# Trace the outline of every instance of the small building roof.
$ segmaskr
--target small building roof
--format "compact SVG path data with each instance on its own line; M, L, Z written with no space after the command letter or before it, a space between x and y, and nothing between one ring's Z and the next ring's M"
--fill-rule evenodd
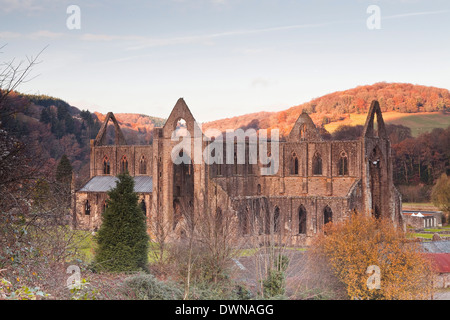
M82 188L77 191L79 192L107 192L115 187L118 180L117 176L95 176L88 181ZM137 176L133 177L135 184L134 191L138 193L151 193L153 188L153 182L151 176Z
M450 253L426 253L426 257L430 260L435 271L439 273L450 273Z
M441 240L437 241L433 241L429 242L425 241L421 242L421 244L425 252L432 253L450 253L450 240Z
M408 211L404 211L402 212L404 216L418 217L420 218L429 217L433 217L434 215L433 213L415 212Z

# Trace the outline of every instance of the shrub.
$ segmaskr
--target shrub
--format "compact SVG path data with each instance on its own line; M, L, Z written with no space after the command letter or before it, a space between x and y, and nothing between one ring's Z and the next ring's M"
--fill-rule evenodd
M226 281L218 283L207 282L197 283L190 289L188 298L194 300L249 300L253 298L251 291L244 286L240 284L236 284L231 281Z
M284 296L285 292L285 273L287 269L289 262L289 258L285 255L279 254L274 262L274 267L268 270L267 277L263 281L263 294L265 298L275 298L275 297L279 298Z
M263 280L263 293L265 298L270 298L278 296L283 296L285 293L285 275L283 271L281 271L274 269L270 269L268 272L266 279Z
M6 299L9 300L34 300L41 299L50 295L43 292L39 287L31 288L27 286L23 285L19 288L15 290L12 289L13 285L9 281L4 278L0 278L0 300Z
M148 274L141 274L143 275L138 275L125 279L122 289L126 298L140 300L179 300L183 298L183 291L174 284L169 282L164 282L157 279L152 275Z
M380 219L355 213L350 218L342 222L326 224L325 229L326 233L316 238L311 249L317 256L323 256L338 279L344 284L349 299L428 299L432 291L432 273L429 262L425 259L421 252L418 244L407 240L406 234L393 226L390 220ZM374 288L368 285L370 275L366 273L369 266L378 266L380 271L380 288Z

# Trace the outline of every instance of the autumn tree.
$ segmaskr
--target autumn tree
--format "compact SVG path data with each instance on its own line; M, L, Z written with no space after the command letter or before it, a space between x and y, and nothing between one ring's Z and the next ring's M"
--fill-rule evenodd
M330 223L325 226L325 233L319 236L314 242L311 249L313 254L324 258L330 267L332 272L345 287L348 298L368 300L375 299L428 299L432 291L432 275L430 265L420 251L419 244L409 241L402 231L394 227L390 221L354 213L350 218L342 222ZM374 274L368 272L370 266L375 266L373 270L378 268L380 280L378 289L372 281Z
M75 238L75 233L66 222L64 215L67 209L54 185L55 162L49 161L47 156L52 142L41 136L37 139L38 131L34 128L42 128L44 124L30 121L24 126L14 126L16 115L29 109L29 101L15 92L20 84L29 80L33 66L37 63L36 58L29 58L27 62L0 62L0 228L0 257L1 282L7 281L10 285L12 292L37 287L44 287L48 290L60 290L67 277L65 264L75 258L79 242Z
M450 212L450 179L444 172L437 181L433 187L431 195L431 199L434 205L438 207L448 215Z

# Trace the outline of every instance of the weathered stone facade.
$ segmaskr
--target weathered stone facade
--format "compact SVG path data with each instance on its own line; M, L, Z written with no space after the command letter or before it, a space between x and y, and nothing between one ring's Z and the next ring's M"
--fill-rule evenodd
M325 222L345 220L354 209L363 214L372 214L378 217L389 217L395 225L404 228L400 194L393 185L391 150L378 102L374 101L369 111L363 134L359 140L343 141L324 141L310 118L305 112L300 115L286 140L275 144L268 141L267 152L276 147L279 155L279 170L268 175L260 174L264 164L250 161L249 150L254 147L261 152L259 144L253 145L250 138L244 142L245 163L226 163L227 150L224 143L222 152L223 164L207 164L200 160L193 150L204 150L211 146L212 139L205 137L183 99L179 99L163 127L154 129L152 146L128 146L114 117L110 112L96 139L91 141L90 184L99 184L98 176L113 176L127 169L133 177L144 176L151 180L140 192L140 198L144 201L149 225L158 217L174 226L175 233L177 223L184 215L193 214L199 215L230 209L236 217L237 227L243 236L257 235L276 232L293 245L307 245L314 236L322 231ZM106 193L82 188L76 192L74 211L79 228L93 229L98 228ZM189 142L191 150L176 150L180 140L172 139L172 135L179 125L181 119L185 121ZM114 122L116 135L115 145L105 145L105 133L109 119ZM173 151L176 156L194 160L189 163L174 164L172 157ZM92 207L86 215L86 202ZM237 141L233 147L237 149L241 146Z

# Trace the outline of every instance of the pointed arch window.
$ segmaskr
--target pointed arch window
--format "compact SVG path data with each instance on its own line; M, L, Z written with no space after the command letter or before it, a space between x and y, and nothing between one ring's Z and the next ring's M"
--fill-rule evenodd
M102 213L104 213L108 207L108 205L107 200L104 200L103 202L102 209Z
M268 151L267 154L267 164L264 164L263 167L268 168L267 173L269 175L274 175L275 173L275 167L274 160L275 160L270 151Z
M147 214L147 210L146 206L145 199L142 199L140 205L141 209L146 217Z
M110 174L110 164L109 157L105 155L103 159L103 174Z
M125 155L123 156L122 157L120 161L120 173L122 173L122 174L128 171L128 161L126 156Z
M188 134L187 123L185 119L181 118L180 118L175 122L174 123L174 132L171 134L174 135L176 137L180 137L187 136Z
M305 124L302 124L299 129L299 140L302 141L306 140L306 128Z
M298 158L296 154L297 153L293 153L291 157L291 161L290 172L291 175L298 175L299 173L299 163Z
M322 159L320 153L316 152L313 158L312 169L313 167L313 175L322 175Z
M246 162L245 160L247 173L248 175L252 175L253 173L253 168L252 163L250 163L251 158L250 153L250 148L249 144L246 144Z
M273 222L274 233L278 233L280 230L280 210L278 206L276 206L274 211Z
M306 229L307 213L305 207L302 205L300 205L298 212L298 233L301 234L306 234Z
M84 211L85 215L90 215L91 210L91 206L90 205L89 200L86 200L84 206Z
M331 208L327 205L324 209L324 213L323 211L324 217L324 225L328 223L332 222L332 212Z
M147 172L147 163L145 157L146 156L141 156L140 160L139 161L139 174L146 174Z
M338 163L338 175L341 176L348 176L348 158L346 153L345 152L341 152L340 157Z

